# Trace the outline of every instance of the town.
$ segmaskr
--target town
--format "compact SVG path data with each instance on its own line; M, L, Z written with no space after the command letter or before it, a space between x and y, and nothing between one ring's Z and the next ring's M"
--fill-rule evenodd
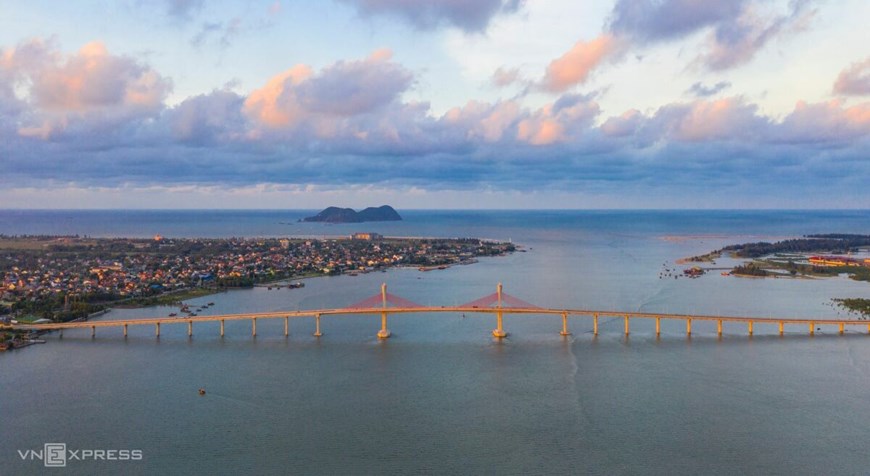
M145 305L179 303L182 299L226 289L281 282L296 278L343 274L355 275L400 266L414 266L424 271L474 262L476 257L501 255L515 251L514 244L469 238L446 239L434 238L388 238L375 233L358 233L347 237L326 239L282 238L178 239L159 236L149 239L36 236L13 237L0 235L0 319L7 321L46 319L52 321L66 321L83 318L114 305L141 306Z

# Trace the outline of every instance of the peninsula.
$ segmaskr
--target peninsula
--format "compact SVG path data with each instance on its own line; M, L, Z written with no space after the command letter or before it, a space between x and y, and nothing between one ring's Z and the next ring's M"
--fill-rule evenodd
M185 299L233 288L241 288L315 276L346 274L353 276L400 266L423 269L441 269L456 264L472 264L480 257L505 255L516 250L513 244L470 238L393 238L372 234L358 234L354 236L319 239L287 237L283 238L165 238L159 235L151 239L129 238L93 238L74 236L0 236L0 322L7 320L30 321L41 318L59 322L82 318L113 306L145 306L159 304L178 304Z
M342 208L331 206L323 210L316 215L304 218L300 221L307 222L348 223L355 223L381 221L402 221L401 216L390 205L384 205L379 207L369 207L359 212L349 208Z
M684 259L685 262L700 262L713 263L723 255L751 260L737 265L724 274L738 277L809 278L821 278L845 275L854 280L870 282L870 259L867 254L870 249L870 235L850 234L815 234L771 243L767 242L747 243L727 246L703 255ZM838 306L850 312L856 313L866 319L870 318L870 299L862 298L833 298L833 302Z

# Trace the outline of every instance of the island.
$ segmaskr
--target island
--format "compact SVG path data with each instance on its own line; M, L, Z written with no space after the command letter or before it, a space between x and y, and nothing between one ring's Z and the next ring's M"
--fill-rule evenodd
M384 205L379 207L369 207L359 212L349 208L342 208L331 206L323 210L316 215L304 218L300 221L307 222L348 223L374 222L377 221L402 221L401 216L390 205Z

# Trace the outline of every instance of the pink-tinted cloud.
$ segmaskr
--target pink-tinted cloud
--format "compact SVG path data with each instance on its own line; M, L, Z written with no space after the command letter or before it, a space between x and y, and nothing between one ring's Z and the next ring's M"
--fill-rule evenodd
M371 113L392 103L411 86L413 79L412 73L397 63L391 61L391 51L379 49L366 59L354 61L340 61L316 73L307 65L298 65L270 79L264 87L252 92L245 102L244 110L249 117L271 128L293 128L303 121L320 135L325 137L334 136L343 119Z
M112 55L101 42L93 42L85 45L75 54L68 56L61 54L53 43L37 39L22 43L15 48L0 52L0 71L25 95L17 99L28 104L30 111L28 122L21 127L21 134L43 137L81 121L94 121L104 123L157 114L163 107L163 102L172 88L172 83L149 67L129 57Z
M739 98L732 97L713 101L697 101L685 108L681 112L670 125L670 131L673 138L684 141L733 140L744 139L756 133L759 122L764 122L757 115L757 106L746 103ZM662 111L662 117L667 115L667 111Z
M459 140L468 141L475 141L496 142L502 140L522 116L520 105L514 101L505 101L494 104L477 101L471 101L462 107L456 107L449 110L442 116L441 121L445 128L454 130L463 135Z
M619 116L608 118L600 127L601 131L608 136L615 137L622 137L634 134L643 122L644 117L637 109L631 109Z
M793 143L821 142L836 143L841 143L863 137L870 136L870 101L845 108L841 100L832 100L824 103L808 103L801 101L796 104L794 111L784 118L777 131L776 139Z
M589 128L593 120L600 113L600 107L595 101L587 97L578 95L564 95L555 102L547 105L532 113L517 124L517 139L526 143L539 146L562 142L579 140Z
M738 96L715 100L698 100L688 103L669 104L658 109L655 113L640 130L640 134L644 136L644 142L651 141L707 142L712 141L750 141L764 136L770 123L769 119L758 114L758 106L747 102Z
M247 115L269 126L276 127L291 125L301 118L302 113L301 108L298 104L287 104L287 100L282 100L280 105L278 100L283 96L285 89L289 90L297 86L311 77L314 73L309 66L300 64L269 79L265 86L250 93L244 104L244 108Z
M863 61L854 63L840 73L834 85L833 90L834 94L847 95L870 95L870 56Z
M568 51L560 57L554 60L548 65L542 84L545 89L552 92L562 92L576 85L584 83L592 72L607 60L621 53L623 49L621 42L618 38L608 34L604 34L587 42L579 41Z

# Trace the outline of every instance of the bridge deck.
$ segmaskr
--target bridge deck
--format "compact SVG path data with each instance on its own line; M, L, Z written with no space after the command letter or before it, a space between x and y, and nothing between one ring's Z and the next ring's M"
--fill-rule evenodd
M542 308L441 306L439 307L376 307L356 309L326 309L234 314L190 317L157 317L149 318L37 324L18 324L11 326L15 329L30 330L48 330L143 325L172 324L261 319L314 317L332 315L367 314L381 314L385 311L390 314L425 313L451 313L524 314L547 314L573 316L606 317L614 317L632 319L661 319L672 320L738 322L749 324L757 323L855 326L856 325L870 325L870 321L857 319L842 319L779 317L756 317L713 315L695 315L664 313L633 312L581 309L548 309Z

